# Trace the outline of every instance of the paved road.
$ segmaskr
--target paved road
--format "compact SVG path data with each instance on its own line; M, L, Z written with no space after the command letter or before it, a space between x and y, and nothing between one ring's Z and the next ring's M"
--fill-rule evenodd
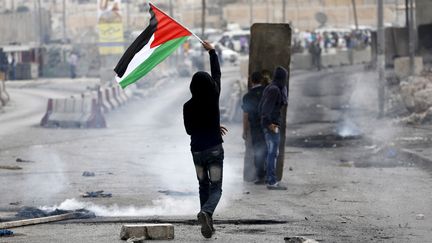
M93 242L97 240L105 242L119 242L120 223L103 223L109 216L120 222L129 220L146 221L152 218L176 222L176 242L188 242L201 241L198 227L187 224L195 218L198 208L197 185L189 149L189 139L185 134L182 122L182 105L188 98L188 79L177 79L166 83L157 93L142 100L137 100L107 116L109 128L84 130L70 129L45 129L38 127L37 123L44 111L44 95L63 95L48 83L38 87L23 87L7 88L13 98L21 96L21 101L16 103L16 109L0 115L1 132L0 149L0 165L16 165L15 158L30 159L34 163L19 163L24 169L17 171L0 170L0 191L4 192L0 198L0 218L18 209L10 202L20 202L20 206L49 206L60 205L64 208L86 207L101 216L91 221L84 221L26 227L15 229L19 236L11 238L0 238L0 242ZM224 190L222 200L215 216L218 231L213 240L217 242L282 242L285 236L302 235L326 242L426 242L432 238L432 194L430 194L431 174L413 165L406 165L357 167L352 163L345 164L340 161L358 161L369 160L364 155L370 154L381 137L372 132L371 139L365 139L350 146L330 148L315 148L287 147L283 183L289 186L287 191L269 191L264 187L242 182L243 148L240 124L228 124L229 133L225 138ZM102 199L84 199L80 197L81 192L103 190L114 194L112 198ZM232 71L225 80L223 86L225 98L229 93L230 83L238 77ZM288 135L300 134L308 129L304 126L289 127ZM298 74L297 79L316 79L324 74L308 74ZM88 178L81 175L83 171L93 171L97 176ZM313 124L324 131L330 124ZM416 214L425 214L425 220L416 220ZM259 224L258 220L266 220L267 224ZM243 224L248 220L254 224Z

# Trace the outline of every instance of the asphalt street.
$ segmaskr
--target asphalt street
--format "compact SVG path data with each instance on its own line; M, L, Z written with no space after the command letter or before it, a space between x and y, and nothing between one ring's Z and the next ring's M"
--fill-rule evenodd
M17 235L9 238L0 238L0 242L121 242L119 235L122 222L172 222L175 226L175 238L172 242L204 242L197 225L192 224L199 209L198 186L189 149L189 138L183 129L182 106L190 97L188 78L176 78L165 83L155 92L141 99L133 99L130 103L106 116L108 129L47 129L37 126L45 111L47 98L66 96L81 92L95 84L96 80L55 80L7 82L12 101L0 116L0 165L19 165L21 170L0 170L0 219L10 217L22 206L75 209L84 207L98 214L96 219L67 221L12 229ZM226 123L229 133L224 139L225 150L223 196L214 216L217 232L210 241L221 242L283 242L284 237L300 235L323 242L429 242L432 237L432 195L430 191L432 172L402 157L390 165L374 164L373 156L381 147L396 146L413 149L420 148L426 155L430 149L427 145L432 133L423 128L396 127L388 120L374 120L373 107L358 107L362 112L352 115L361 118L358 123L364 130L364 138L328 148L309 148L291 145L286 148L283 183L288 186L288 191L269 191L265 187L243 182L242 176L244 149L240 123ZM287 135L293 137L308 133L320 133L328 130L332 123L318 123L313 125L295 124L288 126ZM305 82L343 73L352 74L353 70L325 70L321 73L293 72L292 82ZM232 84L240 77L236 68L227 67L223 70L222 103L229 97ZM82 198L81 193L100 190L113 194L111 198ZM411 143L414 136L426 138L426 142ZM82 177L84 171L95 172L95 177ZM33 161L26 163L16 163L17 158ZM423 214L425 219L418 219L418 214ZM288 116L297 115L289 111Z

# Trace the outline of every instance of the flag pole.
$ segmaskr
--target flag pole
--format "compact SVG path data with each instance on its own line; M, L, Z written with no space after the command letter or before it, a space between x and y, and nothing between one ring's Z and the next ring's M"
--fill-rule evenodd
M188 31L196 38L202 43L204 43L204 41L194 33L188 28L182 24L180 23L172 17L157 7L150 1L148 1L149 5L153 5L152 6L157 9L168 17L175 22L180 25Z

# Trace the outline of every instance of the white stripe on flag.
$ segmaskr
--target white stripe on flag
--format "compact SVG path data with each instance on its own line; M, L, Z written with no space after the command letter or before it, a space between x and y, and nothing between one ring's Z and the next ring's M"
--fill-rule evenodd
M130 62L125 72L121 78L116 75L116 79L119 84L124 78L125 78L147 59L149 58L154 51L154 50L158 48L159 46L153 47L155 48L150 48L151 45L154 40L154 34L153 34L150 39L148 43L137 53L134 56Z

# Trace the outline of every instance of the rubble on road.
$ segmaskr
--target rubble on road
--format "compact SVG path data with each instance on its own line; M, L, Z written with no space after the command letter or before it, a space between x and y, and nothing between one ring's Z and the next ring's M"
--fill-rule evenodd
M27 160L19 158L18 159L17 157L16 162L21 163L33 163L36 161Z
M317 243L319 242L313 239L309 239L301 236L295 236L293 237L286 237L284 238L285 242L286 243Z
M112 193L104 193L104 192L102 189L101 191L87 192L81 195L84 198L96 198L101 197L103 198L112 197Z
M399 122L403 124L413 125L432 124L432 73L426 73L420 76L411 76L402 81L398 86L389 87L388 109L387 114L396 114L405 116ZM408 110L408 114L404 114L404 109Z
M90 211L85 209L73 210L66 210L56 209L52 211L40 209L35 207L24 207L19 210L15 216L18 219L26 219L37 218L53 216L66 214L69 213L73 213L75 219L83 219L92 218L96 217L94 213Z
M4 229L0 229L0 237L9 236L13 236L14 232L10 230Z
M82 176L87 177L94 177L95 175L95 173L94 172L84 171L82 175Z
M19 166L1 165L0 165L0 169L11 170L20 170L23 168Z

